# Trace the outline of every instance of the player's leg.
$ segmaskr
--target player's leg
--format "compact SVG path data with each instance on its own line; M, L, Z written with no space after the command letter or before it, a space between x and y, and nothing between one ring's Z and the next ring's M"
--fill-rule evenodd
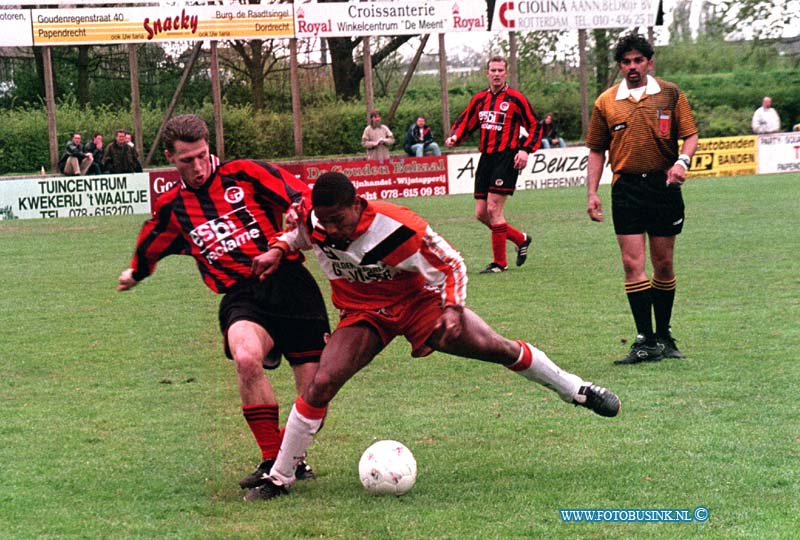
M684 358L684 354L677 348L676 341L671 334L671 320L677 284L677 278L674 272L674 249L676 236L654 236L650 235L650 255L653 268L653 277L651 281L654 318L655 318L657 339L663 347L663 356L669 358Z
M622 359L615 361L616 364L632 364L647 361L657 361L662 359L661 349L657 342L653 328L652 315L652 308L653 304L651 286L645 270L646 258L646 238L644 232L635 234L617 234L617 238L623 263L625 292L637 331L637 335L629 353Z
M243 414L261 450L263 460L275 458L279 446L278 402L273 387L264 373L263 360L274 347L274 341L267 331L261 325L249 320L238 320L231 324L226 333L226 346L234 363L242 406Z
M318 369L311 382L294 404L288 418L280 451L269 476L271 481L246 495L246 500L269 499L286 493L295 480L294 463L304 455L314 436L320 428L327 412L327 406L336 394L353 375L368 364L384 346L384 339L370 324L358 323L351 326L339 327L331 336L323 351Z
M464 309L462 317L462 331L458 337L447 342L432 336L432 345L438 350L463 357L498 363L508 368L529 380L536 382L556 392L562 400L589 408L599 414L605 416L614 416L619 412L620 406L619 399L610 391L585 381L580 377L564 370L558 366L542 351L527 342L511 340L500 335L476 314L468 309Z

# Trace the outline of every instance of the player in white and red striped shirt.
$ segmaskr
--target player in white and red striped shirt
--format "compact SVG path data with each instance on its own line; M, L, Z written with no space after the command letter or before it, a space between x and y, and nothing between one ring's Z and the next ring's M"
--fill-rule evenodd
M616 395L558 367L541 351L529 343L501 336L465 305L467 276L465 263L458 252L440 236L419 216L410 210L387 202L372 202L356 196L355 188L346 176L340 173L325 173L319 177L312 191L313 210L306 215L301 210L296 228L275 238L269 251L256 257L253 263L253 273L264 279L273 272L287 253L312 247L331 285L334 305L340 309L340 322L324 348L317 373L296 401L289 416L281 448L266 482L246 493L245 500L269 499L286 493L295 480L294 467L297 455L302 457L325 417L328 404L347 381L370 362L395 336L402 335L412 344L412 356L426 356L435 350L463 357L499 364L557 392L562 400L586 407L603 416L616 416L622 404Z

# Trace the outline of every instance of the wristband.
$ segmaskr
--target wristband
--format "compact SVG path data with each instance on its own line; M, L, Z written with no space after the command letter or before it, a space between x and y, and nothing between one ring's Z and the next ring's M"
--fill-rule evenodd
M687 169L690 168L691 164L691 158L689 155L685 154L680 154L677 159L677 160L685 165Z
M684 170L688 170L688 166L685 161L678 159L675 163L675 165L679 165L679 166L683 167Z

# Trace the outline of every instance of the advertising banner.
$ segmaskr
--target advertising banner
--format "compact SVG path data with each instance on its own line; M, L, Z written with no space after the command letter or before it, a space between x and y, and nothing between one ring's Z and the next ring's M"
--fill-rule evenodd
M524 32L528 31L607 28L638 27L654 26L659 2L655 0L498 0L495 4L492 31L513 31Z
M800 132L787 133L762 136L758 136L758 174L789 172L800 172Z
M47 177L0 181L0 219L20 219L141 214L150 213L149 176L146 172L116 175Z
M0 36L2 36L2 46L15 47L32 46L33 44L31 33L31 27L30 10L10 9L0 9Z
M516 189L544 189L566 187L585 187L589 150L585 147L574 147L540 150L530 155L525 169L519 172ZM474 193L474 180L480 153L448 154L448 181L450 193ZM609 167L605 165L600 184L610 184L613 176Z
M93 8L32 10L33 41L35 45L113 44L157 41L282 38L294 36L292 4L266 4L260 5L208 6L165 6L124 8Z
M447 161L444 156L415 158L407 157L392 157L386 161L363 160L340 162L301 163L299 177L311 186L320 175L326 172L342 172L354 183L358 194L370 200L439 195L448 195L447 168ZM285 167L293 172L293 168Z
M302 4L298 3L295 12L295 29L297 38L390 35L401 35L435 33L488 31L485 3L476 1L468 2L455 2L447 0L412 1L394 2L390 1L360 2L344 1L319 4L313 0Z
M753 135L725 137L699 139L697 149L692 160L692 165L687 174L688 178L711 176L728 176L756 174L758 153L757 142L757 137Z

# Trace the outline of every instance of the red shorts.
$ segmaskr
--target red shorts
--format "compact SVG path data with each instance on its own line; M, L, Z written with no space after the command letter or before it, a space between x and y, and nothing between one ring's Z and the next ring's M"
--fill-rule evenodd
M376 330L385 347L397 336L402 335L412 344L412 356L417 357L426 356L433 352L432 348L425 343L432 333L437 322L443 311L440 292L425 289L396 304L377 310L340 310L340 321L337 328L349 327L359 323L366 323Z

